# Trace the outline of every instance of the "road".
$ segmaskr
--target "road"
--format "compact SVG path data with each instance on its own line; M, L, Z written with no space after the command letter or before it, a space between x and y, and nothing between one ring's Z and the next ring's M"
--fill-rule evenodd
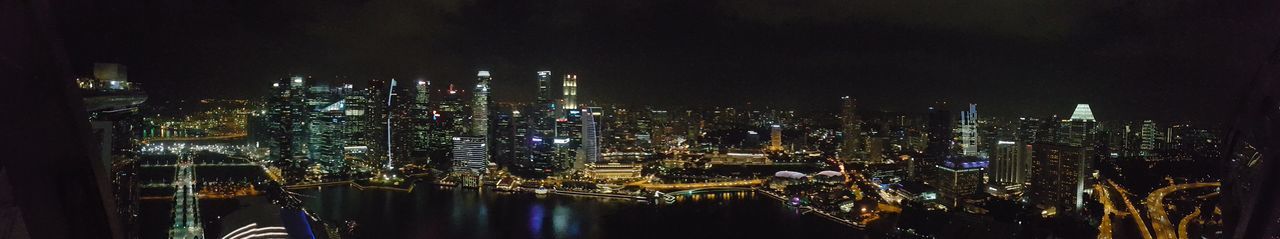
M1144 239L1152 239L1151 233L1148 229L1145 222L1141 216L1140 212L1136 208L1131 202L1126 195L1129 194L1125 189L1114 182L1108 179L1108 183L1119 192L1121 197L1126 205L1128 211L1130 215L1134 216L1134 221L1139 228L1141 234Z
M1170 221L1163 200L1166 196L1172 193L1185 190L1212 187L1220 187L1222 183L1216 182L1204 182L1198 183L1177 184L1158 189L1149 194L1145 202L1147 206L1149 215L1152 221L1152 228L1157 239L1174 239L1178 238L1176 229Z

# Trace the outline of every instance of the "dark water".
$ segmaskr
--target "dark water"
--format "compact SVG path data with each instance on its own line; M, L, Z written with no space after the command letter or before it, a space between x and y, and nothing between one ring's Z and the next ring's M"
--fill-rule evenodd
M332 187L299 192L313 197L304 199L308 210L327 221L340 223L346 220L355 220L359 225L356 230L357 238L810 238L814 237L865 238L864 232L812 215L799 215L795 210L765 196L749 192L700 195L697 200L688 197L672 205L658 205L625 200L546 195L518 194L460 189L443 189L421 185L413 193L366 190L343 187Z

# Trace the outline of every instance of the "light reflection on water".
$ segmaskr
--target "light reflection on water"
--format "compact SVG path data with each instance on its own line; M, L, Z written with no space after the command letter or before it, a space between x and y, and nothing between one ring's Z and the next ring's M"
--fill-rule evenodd
M759 197L753 192L722 192L676 196L676 204L653 204L630 200L531 194L430 187L420 187L412 193L360 190L343 187L331 187L322 189L302 190L305 206L319 217L339 225L348 219L357 222L356 236L347 238L673 238L683 238L780 237L787 238L839 235L861 237L857 231L816 217L798 215L788 207L766 197Z

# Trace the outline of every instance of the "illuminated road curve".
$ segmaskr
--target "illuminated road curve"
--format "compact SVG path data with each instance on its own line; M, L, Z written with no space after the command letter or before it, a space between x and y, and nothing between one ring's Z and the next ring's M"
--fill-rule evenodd
M1095 192L1098 192L1099 201L1104 205L1104 212L1099 228L1099 232L1098 239L1111 239L1113 236L1113 231L1111 217L1119 211L1114 206L1111 200L1109 193L1103 185L1099 184L1094 185Z
M1176 229L1169 220L1167 212L1163 203L1164 197L1171 193L1184 190L1211 187L1220 187L1221 183L1217 182L1211 182L1207 183L1194 183L1173 185L1158 189L1152 192L1147 198L1145 203L1148 208L1149 218L1151 218L1153 230L1157 239L1174 239L1178 238L1176 234Z
M1128 194L1126 190L1122 187L1110 180L1108 180L1108 183L1119 192L1121 197L1126 205L1129 214L1133 216L1135 224L1139 227L1139 230L1144 239L1152 239L1151 233L1148 229L1146 224L1142 218L1140 213L1127 197L1126 194Z

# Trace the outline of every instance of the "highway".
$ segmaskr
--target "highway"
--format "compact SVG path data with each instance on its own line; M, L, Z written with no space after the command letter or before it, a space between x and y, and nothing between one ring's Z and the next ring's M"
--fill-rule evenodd
M1127 197L1126 194L1128 194L1125 189L1114 182L1108 179L1108 183L1119 192L1121 197L1126 205L1129 214L1133 216L1135 222L1139 228L1141 234L1144 239L1152 239L1151 233L1148 229L1145 222L1142 218L1140 213Z
M1094 184L1094 192L1098 192L1099 201L1104 205L1104 213L1098 229L1099 231L1098 239L1109 239L1113 238L1113 231L1111 219L1111 216L1116 214L1118 211L1114 206L1111 200L1111 196L1104 186L1100 184Z
M1176 229L1169 219L1163 200L1168 194L1184 190L1211 187L1220 187L1222 183L1216 182L1203 182L1201 183L1193 183L1173 185L1158 189L1149 194L1145 202L1147 206L1149 215L1152 221L1152 227L1157 239L1174 239L1178 238Z
M1188 238L1187 228L1191 221L1200 215L1201 210L1198 206L1193 212L1182 219L1179 226L1178 231L1179 235L1179 239L1184 239Z

